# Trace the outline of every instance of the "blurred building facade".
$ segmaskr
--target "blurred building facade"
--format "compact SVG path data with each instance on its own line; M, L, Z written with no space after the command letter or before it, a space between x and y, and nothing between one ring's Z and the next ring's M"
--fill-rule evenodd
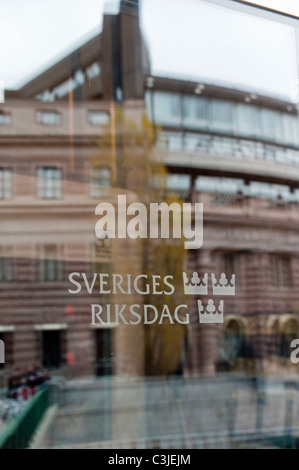
M167 193L172 193L187 201L204 203L204 241L201 249L188 251L186 268L190 272L236 275L236 296L225 299L224 325L199 324L196 296L192 301L191 318L183 342L179 344L181 360L173 362L163 373L182 372L186 375L213 374L224 371L279 374L296 370L290 361L290 341L298 336L299 306L298 296L299 280L299 179L296 170L299 160L299 130L298 111L293 103L243 90L237 90L208 84L151 76L149 56L140 30L138 1L122 1L119 15L104 15L103 32L16 91L6 91L4 103L0 105L0 206L2 226L0 237L0 338L5 341L6 361L4 371L37 362L67 375L94 375L124 374L145 375L144 328L112 325L107 328L90 328L90 303L100 303L98 295L84 291L77 297L69 295L68 273L141 273L144 265L142 247L133 240L96 240L94 233L96 203L106 200L115 203L120 190L135 201L135 169L122 166L124 136L127 124L120 127L118 117L120 110L125 123L136 123L134 150L142 159L144 150L136 142L145 138L144 116L147 115L154 129L155 141L147 144L163 154L168 173ZM173 357L177 354L177 345L173 343ZM127 302L135 303L137 299L133 296Z

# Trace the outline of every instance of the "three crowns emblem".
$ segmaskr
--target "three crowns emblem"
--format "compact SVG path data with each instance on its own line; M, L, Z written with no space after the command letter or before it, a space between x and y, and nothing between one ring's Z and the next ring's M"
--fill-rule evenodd
M213 299L209 299L206 306L204 306L201 300L197 300L198 307L199 321L201 323L223 323L224 319L224 301L220 300L218 305L215 305ZM201 279L196 271L194 272L190 280L185 272L183 272L184 292L187 295L208 295L208 273L205 273ZM211 273L212 287L213 295L235 295L235 274L233 274L229 280L225 273L221 273L220 277L218 280L213 272Z

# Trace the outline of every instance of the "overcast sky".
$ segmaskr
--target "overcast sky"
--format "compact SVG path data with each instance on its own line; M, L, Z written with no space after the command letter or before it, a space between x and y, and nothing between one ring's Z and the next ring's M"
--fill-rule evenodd
M142 0L142 25L149 46L153 73L208 81L217 83L222 82L234 86L264 91L269 93L290 96L293 84L297 76L295 65L295 45L293 28L267 20L252 17L198 0ZM81 44L101 30L104 7L106 12L114 12L116 0L110 1L108 6L105 0L26 0L0 0L0 80L4 81L6 88L15 88L47 67ZM299 16L299 0L255 0L255 3L265 4Z
M143 19L146 36L150 44L151 60L153 72L159 75L183 76L181 78L200 78L204 81L214 83L226 83L237 87L287 96L291 94L292 84L296 78L295 35L293 27L216 5L196 0L184 0L184 9L182 9L182 0L144 0ZM153 11L159 12L153 21ZM170 25L165 35L165 24Z

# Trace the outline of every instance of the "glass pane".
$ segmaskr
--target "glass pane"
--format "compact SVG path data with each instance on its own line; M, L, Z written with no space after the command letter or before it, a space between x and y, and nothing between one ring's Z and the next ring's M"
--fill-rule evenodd
M211 120L210 125L210 129L214 131L231 132L232 130L232 119L231 115L232 111L232 107L230 103L222 101L216 100L212 100L209 105L210 111Z
M154 102L155 116L156 122L160 124L171 125L179 126L181 121L181 105L180 103L181 99L179 94L164 92L155 92L154 97Z
M183 123L184 127L192 127L204 129L207 128L208 123L207 106L207 100L203 98L199 98L190 96L184 96L183 101Z
M260 113L257 107L244 104L236 104L233 108L234 129L234 133L238 135L248 136L255 137L260 137Z
M285 0L266 1L269 8L260 8L247 2L226 0L57 0L31 1L16 0L0 2L0 448L88 448L107 449L110 464L184 466L196 460L192 453L200 449L298 448L299 281L299 26L298 18L271 10L277 2L285 9ZM136 461L136 449L144 449L144 461Z

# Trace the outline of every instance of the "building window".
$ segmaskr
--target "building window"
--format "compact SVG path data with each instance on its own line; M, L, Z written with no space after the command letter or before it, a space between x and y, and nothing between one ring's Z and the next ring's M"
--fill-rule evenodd
M11 124L11 115L9 113L1 112L0 113L0 125L7 125Z
M110 117L109 113L103 111L91 110L93 111L88 111L88 121L91 125L98 126L108 125L110 122Z
M50 330L48 331L42 331L41 335L42 349L42 363L43 367L50 368L59 368L61 364L62 360L61 347L61 330Z
M51 199L58 198L62 197L62 170L58 168L54 167L40 167L37 171L37 194L39 198Z
M95 347L96 359L95 357L96 364L96 368L95 372L96 376L107 376L112 375L113 367L112 343L111 345L112 339L111 328L100 328L95 331Z
M102 193L101 191L103 187L110 187L111 185L111 175L112 177L111 169L106 167L92 167L91 169L90 180L90 185L91 183L90 189L91 197L99 197L103 194Z
M284 114L282 115L283 135L283 139L284 143L293 145L298 146L299 142L298 129L299 124L298 120L298 116L288 115L289 114Z
M60 125L61 123L61 114L55 111L38 111L37 114L37 121L39 124L48 125Z
M187 194L190 190L190 176L188 175L172 174L168 175L167 176L167 189L179 192L187 192Z
M224 253L222 259L221 268L221 272L225 273L228 280L230 281L233 274L235 274L235 282L239 287L241 286L240 269L240 262L239 257L237 254L233 253Z
M8 199L12 197L12 173L11 169L5 168L0 168L0 199Z
M261 126L259 121L260 115L257 108L253 106L239 103L232 107L233 113L233 130L236 135L240 135L252 137L256 136L257 138L260 134L260 128Z
M207 117L207 99L191 96L184 96L183 101L183 120L184 126L188 127L192 127L202 129L208 128L207 127L208 122Z
M11 282L13 279L13 259L11 258L0 258L0 282Z
M271 110L263 109L261 111L262 137L267 140L276 140L281 142L283 140L282 129L283 128L282 123L282 116L277 112Z
M67 325L58 323L46 324L35 325L36 355L36 361L44 367L51 369L58 368L64 364L66 360L67 342Z
M167 92L158 91L154 93L154 117L156 122L163 125L170 125L179 126L181 123L181 112L180 95L178 94Z
M270 264L269 262L271 281L271 285L274 287L284 287L288 288L292 287L291 259L287 256L281 255L270 255Z
M223 263L223 267L224 271L227 276L231 277L232 274L235 274L235 270L236 258L234 255L230 254L225 254L224 256Z
M219 100L212 100L210 103L210 108L211 120L210 127L211 125L211 130L221 132L225 132L232 133L232 106L230 102L223 101Z
M39 261L39 277L40 281L50 282L54 282L60 280L61 276L61 262L57 258L57 250L56 246L45 246L41 254L41 258Z
M95 62L88 66L86 70L86 75L89 81L101 74L101 68L98 62Z

